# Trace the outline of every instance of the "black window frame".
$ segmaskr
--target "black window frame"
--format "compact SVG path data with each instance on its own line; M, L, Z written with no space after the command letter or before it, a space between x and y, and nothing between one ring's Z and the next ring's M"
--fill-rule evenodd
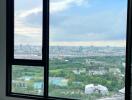
M49 69L49 16L49 9L50 1L48 0L43 0L43 29L42 34L43 32L42 41L42 60L38 60L22 59L15 59L14 56L14 0L6 0L6 30L7 34L6 41L6 78L6 96L15 97L25 98L32 99L37 99L41 100L45 99L54 100L75 100L73 99L57 97L54 97L48 96L48 87ZM11 92L12 78L12 65L24 65L37 67L38 66L42 66L44 69L44 96L32 95L28 94L14 93ZM127 0L128 3L127 8L127 28L126 35L127 33L126 40L126 63L125 80L125 100L131 100L131 63L131 49L132 45L131 41L132 37L131 33L132 31L132 12L131 14L132 8L132 0Z

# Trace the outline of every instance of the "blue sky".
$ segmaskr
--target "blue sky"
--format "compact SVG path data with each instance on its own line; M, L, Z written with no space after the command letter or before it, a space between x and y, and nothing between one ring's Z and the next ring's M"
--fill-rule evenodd
M100 42L104 43L105 41L110 43L110 44L114 43L113 46L116 43L123 45L126 37L126 24L127 4L127 0L50 0L50 41L54 44L60 43L66 44L71 43L75 44L80 43L87 44L95 42L95 43ZM16 12L15 10L16 22L16 40L15 38L16 43L21 44L19 43L32 44L41 44L42 40L41 38L42 36L42 0L16 0L15 6ZM118 42L122 42L122 44L120 43Z

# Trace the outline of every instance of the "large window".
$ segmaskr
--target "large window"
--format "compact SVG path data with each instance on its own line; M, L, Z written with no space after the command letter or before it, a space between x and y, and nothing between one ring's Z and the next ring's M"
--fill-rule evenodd
M42 99L65 99L96 100L105 100L109 99L124 100L130 100L130 82L131 76L130 71L131 59L130 54L131 56L131 21L130 4L131 4L129 0L7 0L7 95L12 96L25 98Z

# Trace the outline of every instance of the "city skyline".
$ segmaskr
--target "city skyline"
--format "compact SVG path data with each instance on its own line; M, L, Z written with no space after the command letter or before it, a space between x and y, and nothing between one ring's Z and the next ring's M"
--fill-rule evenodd
M95 41L92 41L88 42L50 42L50 46L89 46L102 47L110 46L111 47L125 47L126 45L126 41L111 41L113 42L109 41L99 41L93 42ZM16 46L21 45L30 45L26 43L24 44L25 43L21 44L17 43L19 44L15 44ZM32 46L41 46L41 44L29 44Z

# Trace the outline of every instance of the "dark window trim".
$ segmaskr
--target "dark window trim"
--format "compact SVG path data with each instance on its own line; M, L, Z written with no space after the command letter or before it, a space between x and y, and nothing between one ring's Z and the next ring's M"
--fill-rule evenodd
M42 60L32 60L18 59L14 59L14 0L6 0L6 21L7 26L6 33L7 31L6 46L6 67L6 96L23 98L34 99L45 100L43 99L54 100L73 100L75 99L62 98L56 97L52 97L48 96L48 86L49 68L49 0L44 0L43 3L43 37L42 42L43 40L42 47ZM40 66L42 66L44 69L44 96L33 95L16 93L12 93L11 90L11 86L12 74L11 76L12 70L12 65L26 65L35 67ZM125 100L131 100L131 79L131 50L132 45L131 41L132 37L131 32L132 32L131 27L132 29L132 12L131 14L132 1L130 0L128 0L127 21L127 31L126 48L126 60L125 85Z
M131 65L132 61L131 63L132 49L132 34L131 36L132 32L132 11L131 13L132 9L132 0L128 0L128 4L127 15L127 31L126 29L127 34L126 41L127 39L126 44L126 64L125 79L125 100L131 100L132 99L131 96L131 80L132 82L131 77L132 73L131 72L132 68L131 70L132 66L131 67L132 63Z

